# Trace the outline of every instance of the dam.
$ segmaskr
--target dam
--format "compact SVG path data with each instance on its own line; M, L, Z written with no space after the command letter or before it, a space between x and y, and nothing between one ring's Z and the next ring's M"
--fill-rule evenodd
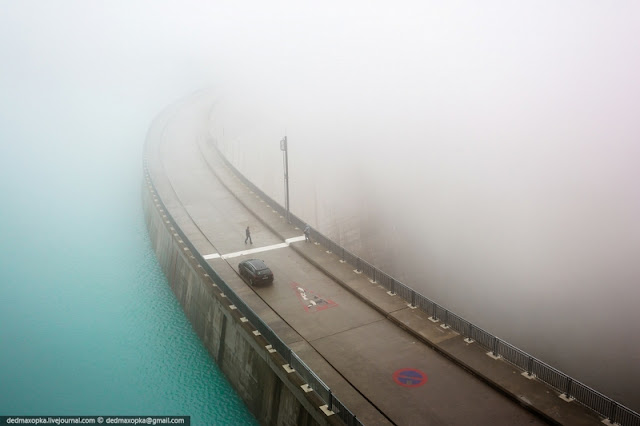
M528 372L505 360L508 345L495 339L484 342L482 331L457 328L454 315L438 306L421 306L416 295L394 281L387 281L363 260L353 263L319 234L313 233L311 243L305 241L300 224L287 222L281 209L228 166L205 131L207 105L195 96L171 106L153 122L145 147L145 182L143 193L146 221L157 257L184 311L209 352L257 419L264 424L480 424L638 424L637 414L607 399L599 411L588 409L573 390L579 387L560 373L554 387L535 377L545 371L530 358ZM272 286L251 286L238 275L238 262L255 257L263 259L276 275ZM251 228L252 244L245 243L245 228Z

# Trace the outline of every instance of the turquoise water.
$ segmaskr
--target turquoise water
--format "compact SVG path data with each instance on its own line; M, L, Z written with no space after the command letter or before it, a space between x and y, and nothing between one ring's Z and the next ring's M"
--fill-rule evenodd
M151 119L165 105L132 105L111 88L73 91L74 86L41 90L26 85L0 84L4 96L0 103L0 305L0 415L190 415L194 425L257 424L211 359L189 324L160 269L150 244L142 212L142 146Z

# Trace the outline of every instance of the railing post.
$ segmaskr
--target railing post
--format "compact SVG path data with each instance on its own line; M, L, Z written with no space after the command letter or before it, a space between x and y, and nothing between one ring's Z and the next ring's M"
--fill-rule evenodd
M331 411L333 411L333 397L332 393L330 389L328 389L329 393L328 409Z
M566 388L565 395L567 398L571 398L571 388L573 380L571 377L567 376Z
M415 291L411 290L411 307L416 307L416 303L415 302L416 295Z
M498 356L497 352L498 338L495 336L494 335L493 342L493 347L492 352L494 356Z
M437 311L437 306L434 301L433 303L432 301L432 315L431 315L434 321L436 321L438 320Z
M396 294L395 287L396 280L394 279L392 279L391 284L391 288L390 290L392 294Z
M357 273L361 273L362 272L360 268L360 258L357 258L357 262L355 263L357 263L356 268Z
M617 405L615 401L613 400L610 401L610 406L608 419L609 419L611 423L615 423L615 417Z
M527 372L529 376L532 376L533 358L532 356L529 356Z
M377 282L376 275L377 275L376 273L377 269L375 267L373 270L373 281L371 282L375 283Z
M468 331L467 338L464 340L468 343L472 343L474 340L472 336L473 332L473 324L469 322L467 322L468 326Z

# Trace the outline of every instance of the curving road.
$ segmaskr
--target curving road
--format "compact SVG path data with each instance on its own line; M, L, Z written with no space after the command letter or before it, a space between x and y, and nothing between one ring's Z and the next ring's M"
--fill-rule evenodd
M329 386L342 401L364 424L439 425L501 425L546 424L543 420L424 344L389 320L386 316L325 275L290 246L294 245L312 256L322 256L321 248L303 241L284 242L291 238L299 240L302 232L287 225L263 203L261 215L277 224L278 234L271 231L228 190L227 185L241 199L255 196L230 175L212 149L203 141L206 106L195 101L170 111L171 117L161 129L155 143L149 143L146 148L148 165L159 193L171 213L202 255L241 296ZM250 287L237 274L237 262L250 257L262 258L272 269L276 277L273 285ZM386 302L385 311L397 315L411 310L397 298ZM244 230L249 225L252 231L253 244L244 244ZM444 340L457 337L456 333L442 330L437 338ZM364 278L353 273L354 285L367 284Z

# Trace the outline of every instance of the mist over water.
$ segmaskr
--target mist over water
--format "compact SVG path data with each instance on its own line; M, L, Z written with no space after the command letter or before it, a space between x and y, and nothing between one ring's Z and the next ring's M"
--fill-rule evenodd
M140 41L118 43L105 30L119 22L93 21L92 14L104 19L114 10L95 10L79 3L61 2L47 16L44 1L37 13L30 7L2 2L0 22L0 55L3 59L0 81L0 295L0 415L112 415L189 415L193 425L257 424L202 345L172 293L153 252L142 212L143 146L150 121L169 103L200 85L189 78L197 73L171 66L162 70L154 64L121 57L135 54L132 44L140 43L140 56L153 56L153 44ZM165 46L162 53L175 62L176 54Z
M0 170L3 204L0 225L0 291L2 302L0 317L0 414L14 415L189 415L195 425L257 423L209 356L174 297L153 253L142 211L142 145L152 114L136 112L120 116L121 107L96 91L85 105L68 100L59 103L48 93L38 95L38 102L46 111L31 109L28 125L2 119L0 137L11 144L4 147ZM25 116L28 112L14 109L17 103L32 94L19 80L11 82L20 89L19 96L6 97L1 106ZM105 124L104 115L112 118Z

